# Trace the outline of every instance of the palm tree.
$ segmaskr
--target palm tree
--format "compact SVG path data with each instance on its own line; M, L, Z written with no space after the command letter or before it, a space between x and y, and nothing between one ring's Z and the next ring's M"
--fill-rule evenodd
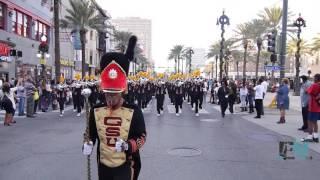
M320 44L320 33L316 36L318 37L313 38L313 41L311 50L313 53L317 53L316 63L318 66L319 62L319 58Z
M320 33L316 36L318 37L313 38L312 49L311 50L315 52L316 52L320 51Z
M184 48L182 52L182 58L185 58L186 60L186 64L185 69L186 67L186 73L187 71L187 67L189 67L189 73L191 73L192 54L194 54L194 52L192 48L190 47L186 47L188 48Z
M236 39L236 42L241 42L243 46L244 50L243 70L243 77L245 80L246 76L246 71L247 55L248 45L251 38L252 40L252 35L251 33L253 28L251 23L250 22L246 22L248 23L245 23L237 25L237 29L235 30L234 30L237 36L235 39Z
M85 60L86 38L86 34L89 28L95 29L101 32L105 32L107 28L107 26L104 22L109 18L107 17L102 17L100 14L96 15L96 11L94 6L92 6L88 0L69 0L70 6L71 4L71 9L66 9L66 10L68 14L59 22L62 24L60 24L62 28L68 28L72 29L73 32L78 32L80 33L80 37L82 54L82 77L84 77L86 73L86 69L85 66L86 62Z
M209 47L209 51L207 55L206 56L207 58L211 58L219 54L220 52L220 44L221 43L217 42L213 44Z
M235 63L236 67L237 74L237 78L236 79L240 78L239 77L239 63L241 60L242 58L243 60L243 53L241 51L237 50L232 50L231 53L232 56L234 61L233 63Z
M56 41L54 41L55 53L55 70L56 82L59 82L60 76L60 66L61 68L60 61L60 42L58 40L60 39L59 35L60 31L59 26L59 4L60 6L59 0L54 0L54 37Z
M169 56L168 60L169 59L175 59L175 66L176 68L176 63L178 63L177 66L178 71L177 71L179 74L180 70L180 61L184 47L183 45L175 45L173 49L171 49Z
M253 40L253 41L257 46L257 50L258 50L257 54L256 65L256 72L255 75L257 80L258 78L258 74L260 62L260 55L262 43L262 37L263 35L266 31L268 27L268 23L264 20L258 19L254 19L250 22L250 26L253 28L249 29L253 32L251 32Z
M141 71L142 70L144 71L146 67L150 64L147 58L144 56L143 51L139 46L138 44L135 48L134 52L135 58L135 63L139 65Z
M295 58L296 78L297 76L299 79L299 73L300 69L301 59L300 59L300 63L296 57L297 56L296 51L297 53L297 47L298 39L292 39L288 42L287 47L287 49L288 57L293 58ZM300 56L301 58L301 55L311 55L311 48L310 44L306 43L308 42L304 40L301 40L300 45Z
M115 30L113 36L114 40L116 44L115 48L121 52L124 53L127 47L128 42L130 38L132 35L132 33L131 32L123 31L119 31Z
M258 16L259 17L264 21L266 22L269 28L273 29L277 29L279 24L280 24L282 17L282 8L280 7L275 6L268 8L269 7L265 7L264 10L259 13Z

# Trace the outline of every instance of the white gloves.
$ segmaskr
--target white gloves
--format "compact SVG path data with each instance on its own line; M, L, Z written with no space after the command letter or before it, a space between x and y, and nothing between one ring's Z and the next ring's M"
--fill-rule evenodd
M128 143L121 139L117 139L117 141L115 147L115 151L118 152L124 152L124 151L128 150Z
M93 148L93 142L91 141L88 142L90 143L86 142L84 143L83 148L83 154L86 155L91 155Z

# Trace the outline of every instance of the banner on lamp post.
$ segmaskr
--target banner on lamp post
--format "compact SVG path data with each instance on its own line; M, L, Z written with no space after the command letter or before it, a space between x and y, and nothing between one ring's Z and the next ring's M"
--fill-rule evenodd
M40 60L40 64L43 65L47 64L46 63L46 62L45 58L41 58Z

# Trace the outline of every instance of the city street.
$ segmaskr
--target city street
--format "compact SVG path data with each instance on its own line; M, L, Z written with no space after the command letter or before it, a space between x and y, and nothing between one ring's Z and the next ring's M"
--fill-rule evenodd
M310 150L311 159L282 160L279 156L279 141L288 141L293 140L294 136L300 137L304 134L290 134L290 128L297 129L301 118L300 112L291 110L288 114L289 123L280 126L275 123L278 119L278 111L269 109L265 110L266 115L261 119L253 121L253 116L246 113L239 113L237 107L235 115L227 114L225 118L221 118L218 105L205 104L197 118L189 105L184 101L182 113L178 118L175 114L173 105L169 105L166 98L164 114L157 118L155 111L155 98L144 112L147 129L147 141L141 152L142 160L141 180L218 180L249 179L272 179L276 180L283 179L303 179L319 177L320 155L316 151L320 144L313 144ZM17 124L10 127L0 126L0 141L1 145L0 152L0 180L15 180L19 179L28 180L59 180L64 179L73 180L86 179L86 160L81 151L82 141L85 124L84 113L78 118L69 105L64 117L60 117L58 112L39 113L35 119L25 118L16 118ZM93 180L97 178L95 153L91 158Z

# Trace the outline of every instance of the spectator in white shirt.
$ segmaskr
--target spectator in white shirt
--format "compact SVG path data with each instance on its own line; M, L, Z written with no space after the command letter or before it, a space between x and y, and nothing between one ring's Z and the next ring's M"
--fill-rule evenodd
M248 94L248 90L246 86L245 81L244 81L240 89L240 94L241 108L241 112L247 111L246 103L246 99Z
M264 100L265 95L266 95L269 83L267 82L265 78L263 78L263 82L260 84L263 86L264 90L263 94L263 98ZM261 115L264 115L263 100L262 102L262 111Z
M262 103L263 99L263 95L264 89L262 85L261 86L262 80L263 79L259 79L257 84L258 85L254 87L255 93L255 108L256 106L257 116L254 118L261 118L262 108L263 104Z

